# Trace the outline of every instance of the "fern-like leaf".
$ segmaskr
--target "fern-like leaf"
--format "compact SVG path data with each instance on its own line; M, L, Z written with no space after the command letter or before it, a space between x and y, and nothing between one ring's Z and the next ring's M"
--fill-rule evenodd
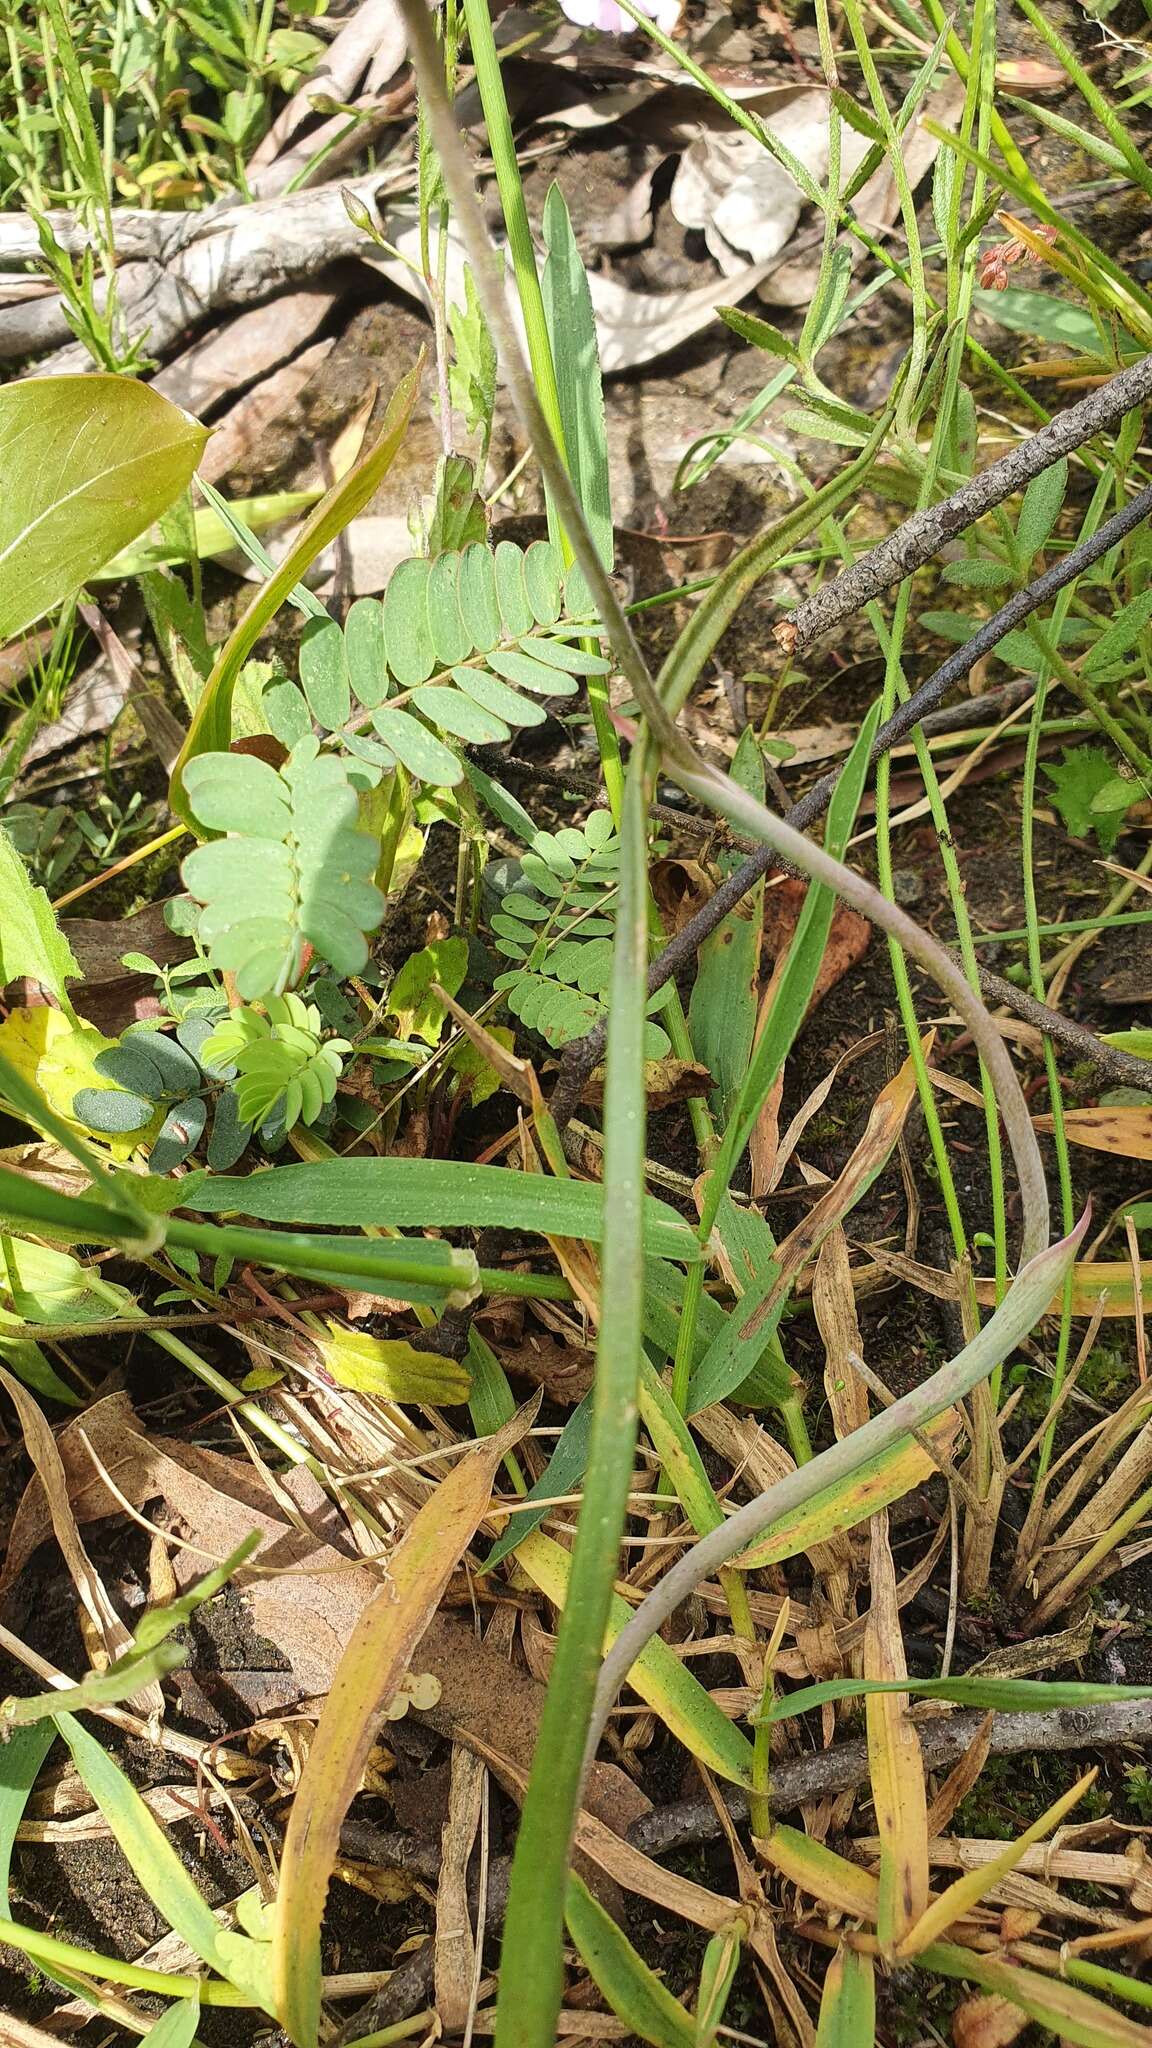
M289 744L311 720L325 733L338 732L369 781L398 764L417 780L441 788L459 783L464 771L453 744L486 745L509 740L512 729L543 723L545 699L577 693L581 676L609 674L611 662L569 642L574 631L589 632L586 606L569 604L561 558L550 542L538 541L525 550L506 540L492 549L478 540L460 550L404 560L394 570L382 600L366 597L354 603L342 634L333 621L311 621L304 632L295 707L288 707L281 682L267 708L276 733ZM362 729L370 720L374 738ZM354 698L363 716L350 709Z
M249 1007L233 1010L221 1019L202 1049L207 1062L233 1065L238 1073L235 1090L240 1118L255 1128L261 1129L274 1119L287 1130L297 1123L312 1124L332 1099L342 1071L343 1055L352 1050L349 1041L338 1037L322 1041L320 1011L293 993L284 997L266 996L263 1013Z
M557 1049L601 1023L611 978L615 893L621 852L608 811L592 812L583 829L568 826L556 833L536 831L519 865L520 878L490 920L496 949L519 965L495 978L494 988L503 993L511 1013ZM648 1024L644 1038L647 1058L660 1058L670 1049L667 1036L658 1025ZM662 991L652 1001L663 1001Z
M234 973L238 992L248 1001L283 992L301 975L308 943L343 977L361 971L369 957L365 934L379 923L385 903L372 881L379 852L376 840L358 828L358 798L338 757L320 753L314 735L298 741L281 771L251 755L203 754L187 763L186 787L195 817L204 828L227 835L200 846L187 857L182 868L185 887L202 906L198 935L215 968Z

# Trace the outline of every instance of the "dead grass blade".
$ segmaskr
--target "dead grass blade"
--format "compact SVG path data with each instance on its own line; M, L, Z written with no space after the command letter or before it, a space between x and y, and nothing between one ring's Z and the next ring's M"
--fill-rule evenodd
M448 1818L443 1829L441 1867L437 1890L434 1969L435 2005L443 2034L454 2036L465 2031L471 2007L476 1963L476 1949L467 1894L467 1869L481 1816L487 1767L476 1754L457 1744L452 1752Z
M119 1617L81 1539L69 1499L68 1478L52 1431L38 1403L13 1376L0 1367L0 1382L15 1406L29 1453L35 1467L54 1534L100 1648L111 1664L134 1648L133 1638ZM151 1682L131 1698L136 1710L150 1720L159 1720L164 1710L164 1697L158 1682Z
M529 1406L454 1468L420 1511L390 1559L388 1577L361 1614L335 1673L294 1801L284 1845L272 1942L272 1975L278 2015L299 2048L316 2048L321 1994L320 1931L327 1888L338 1848L341 1823L358 1787L381 1711L400 1686L412 1656L442 1597L452 1573L487 1512L496 1474L504 1457L531 1426L535 1411Z
M897 1954L926 1909L929 1894L928 1843L924 1766L918 1736L907 1712L907 1694L868 1694L864 1703L872 1790L881 1846L878 1912L878 1934L882 1953L890 1958ZM870 1527L870 1569L871 1603L864 1634L864 1677L893 1681L907 1676L886 1511L874 1517Z
M1049 1807L1044 1814L1018 1837L1005 1845L1001 1853L990 1862L961 1876L930 1904L904 1938L898 1950L899 1960L909 1960L921 1954L944 1935L955 1922L966 1917L992 1887L1012 1872L1027 1849L1055 1828L1095 1780L1098 1773L1094 1768ZM925 1841L924 1866L927 1871L927 1845Z

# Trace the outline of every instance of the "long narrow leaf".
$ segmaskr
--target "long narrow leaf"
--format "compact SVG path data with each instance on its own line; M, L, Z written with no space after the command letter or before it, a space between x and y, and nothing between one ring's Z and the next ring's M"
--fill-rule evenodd
M616 1922L596 1900L577 1874L569 1877L565 1911L568 1930L589 1973L614 2012L632 2032L656 2048L695 2048L696 2034L692 2019L638 1954Z
M829 1702L870 1693L906 1691L918 1697L935 1698L975 1709L1011 1712L1071 1710L1128 1699L1147 1699L1152 1693L1152 1685L1137 1686L971 1676L932 1680L905 1679L884 1681L849 1678L826 1681L775 1698L768 1713L773 1722L789 1719Z
M194 819L182 779L187 762L202 753L227 750L231 739L231 699L241 666L259 637L312 562L370 501L394 460L406 434L419 387L421 367L419 363L398 384L392 396L379 437L371 449L315 508L283 563L258 592L230 636L211 673L172 774L169 793L171 808L189 826Z
M282 1167L246 1177L205 1176L189 1189L181 1205L198 1213L241 1214L267 1222L366 1228L371 1226L503 1228L602 1243L605 1235L603 1188L595 1184L449 1160L358 1157ZM644 1249L649 1255L686 1262L700 1256L694 1233L668 1204L646 1195L643 1205Z
M59 1713L55 1722L69 1749L78 1774L96 1802L145 1892L175 1931L203 1961L274 2017L265 1946L222 1927L188 1874L164 1832L124 1773L95 1739L68 1713Z
M752 1744L726 1716L693 1674L663 1641L655 1637L631 1669L629 1683L666 1724L680 1742L712 1772L732 1782L746 1787L751 1776ZM567 1612L572 1604L573 1567L569 1552L537 1530L520 1545L516 1558L527 1575L554 1604ZM612 1642L632 1615L627 1603L613 1593L603 1634L604 1642Z
M590 1721L632 1475L636 1435L636 1392L643 1352L645 1139L644 1014L648 935L647 854L647 745L642 740L633 750L626 779L622 814L620 882L610 998L604 1114L605 1225L591 1453L576 1541L570 1562L569 1601L563 1615L514 1857L504 1934L497 2014L499 2048L536 2048L552 2040L563 1989L562 1941L569 1858Z
M361 1613L335 1673L293 1804L282 1855L271 1954L271 1972L277 2015L298 2048L314 2048L318 2037L321 1985L320 1936L324 1905L345 1814L357 1790L381 1714L402 1683L411 1658L435 1612L450 1577L488 1510L494 1479L503 1457L531 1424L532 1410L525 1410L458 1464L422 1507L390 1560L386 1581Z

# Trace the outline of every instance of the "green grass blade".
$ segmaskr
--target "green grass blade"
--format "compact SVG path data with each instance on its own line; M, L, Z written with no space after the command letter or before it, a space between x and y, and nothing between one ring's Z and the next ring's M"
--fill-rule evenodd
M52 1723L39 1723L16 1731L0 1747L0 1919L8 1920L11 1916L10 1901L11 1860L17 1832L29 1797L42 1764L55 1739L56 1731Z
M172 1927L206 1964L273 2015L265 1946L221 1927L162 1830L127 1777L96 1740L69 1713L59 1713L56 1724L69 1749L79 1775L99 1807L145 1892Z
M647 750L642 741L634 750L626 780L605 1093L604 1241L591 1457L571 1567L570 1596L564 1610L514 1857L504 1936L496 2026L496 2048L552 2048L563 1987L562 1943L569 1857L582 1773L584 1745L598 1675L631 1480L636 1436L636 1390L642 1357L645 1098L643 1044L648 929L646 872Z
M565 1910L568 1930L590 1975L613 2011L633 2033L656 2048L695 2048L695 2027L689 2015L635 1950L622 1930L575 1873L569 1879Z
M122 1702L146 1686L167 1676L186 1662L187 1652L183 1646L163 1642L143 1652L134 1652L117 1659L106 1671L92 1673L75 1687L51 1690L43 1694L11 1696L0 1702L0 1729L23 1727L50 1720L61 1711L77 1712Z
M605 1231L601 1189L595 1184L533 1175L511 1175L504 1169L448 1160L357 1157L275 1168L251 1177L205 1177L189 1189L182 1206L199 1213L242 1214L264 1222L286 1224L302 1222L342 1228L395 1227L503 1228L601 1244ZM699 1256L696 1234L669 1205L645 1194L643 1208L645 1254L689 1263Z
M228 750L231 738L231 703L238 673L253 646L316 556L345 528L375 494L402 445L419 389L421 366L418 362L394 390L378 440L347 475L335 485L309 517L285 560L256 595L228 639L208 679L171 778L169 800L178 817L191 826L192 816L183 782L183 771L189 760L203 753Z
M977 1675L934 1680L902 1679L895 1681L847 1678L822 1682L775 1698L768 1717L772 1722L789 1719L831 1701L871 1694L907 1692L981 1710L1039 1712L1085 1708L1113 1701L1146 1699L1152 1696L1152 1685L1130 1686L1087 1682L984 1678Z

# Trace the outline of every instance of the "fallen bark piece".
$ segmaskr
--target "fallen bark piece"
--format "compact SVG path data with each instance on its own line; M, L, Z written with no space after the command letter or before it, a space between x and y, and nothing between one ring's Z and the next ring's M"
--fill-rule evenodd
M335 291L312 285L283 294L228 320L198 340L153 377L152 383L163 395L202 418L224 400L279 367L312 339L339 299Z

